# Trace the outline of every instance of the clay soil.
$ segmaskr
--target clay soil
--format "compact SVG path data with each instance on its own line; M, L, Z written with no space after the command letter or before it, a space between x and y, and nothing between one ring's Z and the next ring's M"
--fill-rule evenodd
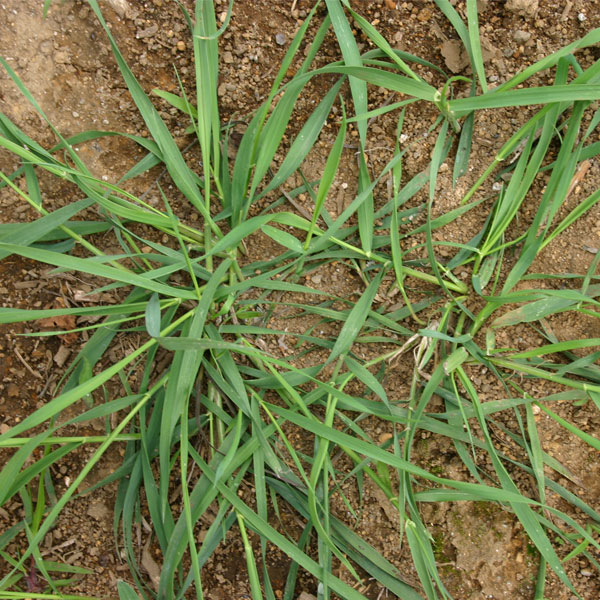
M0 54L17 71L53 125L66 137L92 128L148 135L122 80L106 40L90 8L81 0L54 1L44 20L40 0L0 0ZM422 507L424 520L434 534L436 558L448 589L457 600L495 599L532 600L538 557L512 514L488 504L456 503ZM313 0L237 0L229 30L221 38L219 94L223 119L251 114L265 97L289 43ZM599 0L511 1L480 1L480 22L488 81L501 83L523 68L600 26ZM129 579L128 567L115 547L112 519L116 483L86 494L85 490L117 468L123 457L115 447L95 469L43 544L44 557L89 569L67 591L99 598L117 598L116 581ZM123 54L146 91L158 88L177 93L175 66L186 88L192 90L194 69L186 23L174 0L107 0L100 5ZM5 431L51 398L60 376L85 339L19 337L36 326L0 326L0 431ZM372 21L394 46L413 53L455 74L469 74L454 33L432 1L354 1L353 5ZM93 288L93 283L68 274L49 276L46 266L12 256L0 262L0 302L5 306L27 308L61 306ZM435 209L436 216L453 208L510 134L529 118L531 111L485 111L477 117L470 172L451 188L452 157L441 167ZM596 509L600 509L600 471L597 454L547 420L538 423L544 449L577 476L575 481L559 481ZM533 268L537 273L585 273L599 242L600 210L595 208L544 250ZM408 581L417 581L399 536L398 518L383 494L366 485L362 518L355 529L400 569ZM206 598L213 600L249 598L241 541L233 529L203 571ZM94 175L115 183L142 155L140 149L124 138L111 137L80 146L79 153ZM2 71L0 75L0 110L46 148L55 144L54 134ZM416 445L415 459L426 468L453 478L465 478L464 467L447 442L425 433ZM342 270L329 266L311 274L306 284L348 297L361 293L361 282ZM393 119L373 122L369 162L375 172L383 166L395 144ZM326 208L335 216L350 202L356 159L350 147ZM600 598L600 578L585 559L568 561L567 571L583 599ZM591 317L569 315L550 323L559 338L600 337L600 324ZM438 233L449 240L466 243L486 219L486 205ZM0 190L0 222L31 221L38 215L5 188ZM42 175L44 202L51 211L79 198L76 190L58 180ZM53 472L57 494L76 475L93 450L83 449L69 455ZM560 406L560 414L597 437L600 418L593 407ZM399 360L385 381L389 395L400 398L408 392L411 356ZM408 112L404 132L408 140L422 137L437 115L427 106ZM187 123L181 114L156 98L156 105L182 148L193 141L184 134ZM407 154L404 167L407 178L426 168L434 141L426 141ZM312 86L299 104L292 123L292 136L329 83L326 79ZM497 346L527 348L536 343L530 328L507 328ZM319 142L304 168L317 179L335 133L332 128ZM594 162L569 202L575 204L600 186L600 167ZM17 496L0 511L0 533L23 516L22 502ZM272 580L281 594L290 563L275 552L270 558ZM131 184L130 191L159 201L153 183L161 173L159 169ZM255 236L249 249L251 257L272 256L279 251L268 238ZM550 574L545 597L555 600L570 600L571 594ZM484 398L494 398L495 384L487 373L471 373ZM295 595L307 600L317 593L314 580L301 576ZM373 600L395 597L366 579L360 591ZM329 37L318 60L322 65L340 56L334 38ZM120 338L109 359L118 358L136 345L135 338ZM528 198L517 227L527 227L535 208L536 198ZM0 170L10 174L18 165L6 152L0 152ZM387 435L385 423L363 424L375 439ZM584 67L599 57L597 47L577 54ZM384 90L372 90L373 108L390 99ZM155 576L161 557L145 561L149 578ZM296 210L310 210L310 198L299 197ZM285 324L303 331L313 323L289 321ZM173 199L185 219L198 218ZM228 7L226 0L216 0L218 15ZM437 80L424 68L419 71L436 85ZM535 391L541 395L552 393L550 386ZM94 434L94 422L80 431ZM21 540L8 549L16 556ZM464 1L452 2L464 12ZM142 525L139 541L148 537ZM505 427L518 427L506 417ZM584 525L584 516L570 513ZM456 274L467 279L467 270ZM525 490L532 482L522 481Z

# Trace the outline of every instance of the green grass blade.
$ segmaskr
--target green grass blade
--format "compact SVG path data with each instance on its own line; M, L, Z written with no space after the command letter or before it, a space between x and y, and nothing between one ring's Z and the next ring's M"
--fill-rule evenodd
M371 306L385 273L385 269L381 269L369 284L359 300L352 309L342 329L328 358L328 362L331 362L343 354L347 354L366 320Z
M482 90L484 94L488 91L481 49L481 43L479 34L478 13L477 0L467 0L467 13L468 29L471 53L471 60Z
M168 296L178 298L195 299L194 293L181 288L176 288L147 279L132 272L124 271L86 259L61 254L45 250L12 244L0 243L0 252L14 253L21 256L49 264L69 270L77 271L136 286Z
M347 0L343 0L349 11L362 30L384 54L388 56L398 67L404 74L418 81L423 81L400 57L398 53L394 50L383 36L363 17L354 11Z
M337 135L326 162L317 193L311 222L304 245L304 250L308 249L314 230L317 221L321 213L324 204L338 169L341 156L343 151L347 128L345 116L345 108L342 100L342 121Z
M214 234L220 237L221 233L218 227L214 222L210 213L201 201L201 194L195 180L170 132L126 63L101 13L96 0L90 0L90 6L96 15L108 38L116 60L130 92L152 136L160 149L168 171L176 185L195 208L197 208L211 228Z
M261 194L261 196L276 188L287 180L299 167L309 152L313 147L318 137L322 130L335 99L344 80L341 80L334 84L323 99L311 114L294 140L277 172Z
M512 90L505 92L492 91L480 96L455 99L449 101L449 109L458 116L462 116L474 110L478 110L516 106L525 106L539 104L544 106L555 103L582 101L593 101L600 97L600 85L590 84L585 85L573 83L566 85L543 86L532 88L525 88Z

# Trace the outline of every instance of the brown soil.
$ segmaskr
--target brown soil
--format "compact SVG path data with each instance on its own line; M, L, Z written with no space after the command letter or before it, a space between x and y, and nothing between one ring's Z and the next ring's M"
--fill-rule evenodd
M85 1L54 1L45 20L38 0L2 0L0 7L0 53L19 74L53 125L66 137L93 128L148 135L122 80L102 31ZM532 599L538 558L513 515L488 504L450 503L422 506L424 520L434 534L436 557L448 588L456 599ZM241 0L235 3L231 26L222 38L219 94L224 118L250 113L266 95L289 41L313 2L308 0ZM600 26L599 0L556 2L482 0L480 18L489 82L503 82L519 70ZM186 23L173 0L107 0L100 5L124 56L147 92L156 87L177 93L175 66L185 86L193 85L193 66ZM116 551L112 525L115 483L73 500L43 544L44 557L89 569L68 591L104 599L116 597L116 580L128 578L128 567ZM65 367L86 338L20 337L38 325L0 326L0 432L5 431L50 399ZM458 73L464 66L450 27L432 2L352 2L396 46ZM59 306L93 284L70 275L50 276L44 266L13 256L0 263L0 295L3 306L27 308ZM437 216L454 208L506 139L533 112L522 110L482 111L476 120L472 168L453 191L451 183L452 162L442 165L434 209ZM559 482L599 510L600 482L597 454L542 415L538 423L544 449L577 476ZM598 246L600 211L597 206L543 251L532 270L547 273L585 273L593 257L589 250ZM378 490L366 483L362 519L355 529L399 568L409 582L417 579L400 538L395 510ZM203 571L207 599L215 600L249 597L241 541L232 530ZM139 148L126 140L112 136L80 146L79 154L94 174L114 183L141 156ZM0 110L47 148L55 142L52 132L1 70L0 75ZM464 467L449 443L425 432L415 447L417 463L451 478L466 478ZM313 272L306 284L349 298L362 292L361 280L342 264ZM327 207L332 215L340 214L352 197L355 165L354 149L348 148ZM598 319L567 314L549 323L559 339L600 336ZM367 151L374 170L384 165L395 142L393 119L379 119L371 128L378 137ZM600 578L583 558L566 563L567 570L579 593L586 599L600 598ZM438 233L436 238L466 243L486 219L486 204ZM85 447L67 456L53 472L57 495L62 492L94 450ZM398 361L385 380L388 394L397 398L407 395L413 358L409 353ZM37 214L5 188L0 190L0 221L32 221ZM588 433L597 436L600 420L593 406L575 407L565 403L555 409ZM44 202L52 210L79 198L76 191L60 181L44 175ZM403 129L408 144L424 135L436 116L430 106L409 112ZM600 170L594 162L562 210L564 214L600 185ZM536 343L527 327L501 329L496 345L524 349ZM426 167L434 140L427 138L407 154L404 169L409 177ZM304 169L308 177L318 177L335 132L331 129L323 135ZM191 141L183 133L188 123L165 103L155 102L182 147ZM87 478L81 492L116 469L123 456L114 448ZM250 244L250 257L276 256L280 249L268 237L255 235ZM0 531L23 517L22 501L16 496L0 512ZM299 126L328 81L318 81L299 105L293 126ZM287 573L287 559L273 552L271 577L280 595ZM494 398L496 383L488 373L470 373L485 398ZM160 171L131 183L130 191L153 198L152 184ZM553 575L548 576L546 597L559 600L572 598ZM515 228L526 228L534 213L536 198L530 197ZM359 590L370 598L393 598L371 581ZM387 434L387 423L374 421L362 425L376 439ZM123 338L111 352L111 361L129 351L137 340ZM340 56L331 37L320 59L322 64ZM317 594L312 578L301 577L296 593ZM17 162L5 152L0 152L0 170L11 173ZM286 319L284 326L303 333L313 322ZM580 53L577 58L586 66L599 54L597 47ZM387 101L387 94L373 89L373 108ZM73 430L85 434L103 430L103 422ZM528 392L541 397L552 392L549 385ZM24 537L7 549L16 557ZM226 10L226 0L217 0L218 12ZM534 493L531 480L518 483ZM298 202L309 208L310 198L299 197ZM566 509L551 493L548 501ZM517 428L507 415L502 425ZM442 81L420 69L436 85ZM276 34L284 35L283 46L276 42ZM181 205L185 218L195 218ZM463 11L464 1L452 2ZM343 514L344 506L331 507ZM582 524L585 517L572 513Z

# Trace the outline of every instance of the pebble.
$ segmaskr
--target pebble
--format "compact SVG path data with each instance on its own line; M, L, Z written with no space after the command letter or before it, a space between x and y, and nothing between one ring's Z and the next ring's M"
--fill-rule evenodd
M136 31L136 38L139 39L150 37L156 34L158 30L158 24L154 24L149 27L145 29Z
M286 44L287 39L284 33L277 33L275 37L275 40L278 45L282 46Z
M422 8L417 15L417 19L421 22L429 21L430 20L432 16L432 11L427 8Z
M176 46L178 51L183 51L186 49L186 45L185 42L180 40L180 41L177 42Z
M513 40L517 42L518 43L524 43L528 41L531 37L531 33L521 30L517 30L513 32Z
M110 511L104 503L101 502L97 502L90 505L87 511L87 515L91 517L96 520L100 520L107 519L110 515Z
M533 17L537 13L539 5L539 0L508 0L505 6L506 10L520 16L527 17Z
M52 43L48 39L40 44L40 51L44 54L48 54L52 51L53 47Z
M579 13L577 16L577 17L580 22L584 22L587 18L585 14L583 13Z

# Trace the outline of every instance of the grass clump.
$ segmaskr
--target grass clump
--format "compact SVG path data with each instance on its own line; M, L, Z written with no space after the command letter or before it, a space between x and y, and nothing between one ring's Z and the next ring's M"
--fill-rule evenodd
M548 276L528 272L541 250L597 203L596 191L561 219L557 218L578 169L600 151L592 138L600 117L597 111L585 129L582 117L600 93L600 62L584 70L575 59L574 50L600 42L599 30L532 65L497 88L488 88L480 47L475 0L468 0L466 24L448 0L435 1L468 50L474 79L447 77L439 90L427 83L411 65L434 66L415 56L392 49L382 35L344 0L317 2L290 45L265 102L251 115L234 159L230 158L232 124L221 121L217 99L218 41L228 22L218 29L212 2L196 2L194 15L184 13L193 39L197 97L154 92L187 115L202 160L199 174L189 166L168 129L123 58L95 0L90 1L151 139L132 137L148 154L114 186L94 178L72 147L106 134L90 131L66 140L56 129L57 146L45 149L0 115L0 145L21 159L21 168L1 180L42 215L36 222L0 228L0 250L78 273L122 295L118 305L46 310L0 309L2 324L69 315L97 316L90 338L71 364L55 397L0 437L0 446L14 451L0 473L0 506L19 494L25 508L25 519L0 536L0 552L12 569L0 582L2 597L24 598L27 575L35 572L53 598L65 583L51 574L62 569L42 558L39 547L82 482L113 444L125 444L124 464L100 484L118 481L114 522L137 592L148 598L203 597L202 569L230 528L240 529L253 599L276 597L266 565L267 545L272 543L292 560L282 598L292 600L300 566L319 580L318 598L363 599L365 595L333 573L340 563L352 579L370 577L402 599L451 598L436 567L440 548L421 516L420 503L459 501L495 502L515 514L540 557L537 597L542 598L547 567L576 595L563 562L583 554L594 567L598 513L547 473L573 478L566 468L543 451L535 415L539 410L596 450L600 442L560 416L550 406L558 401L599 403L600 386L595 355L578 359L574 351L600 345L597 339L558 341L546 319L567 310L597 317L596 256L585 274L568 274L576 285L569 289L515 288L525 277L534 282ZM541 108L513 134L454 211L432 218L439 168L457 143L453 181L467 170L476 111L537 104ZM398 511L401 534L409 548L419 584L405 582L401 572L330 510L333 493L354 511L339 482L352 477L362 497L367 477ZM440 114L431 129L437 136L428 170L405 182L401 171L405 150L398 144L384 169L372 175L364 158L371 117L396 110L398 140L410 103L428 101ZM319 181L295 189L315 199L311 218L287 210L275 211L283 197L258 214L257 203L271 197L299 171L336 105L339 129ZM452 259L442 260L433 233L482 204L473 198L516 151L484 226L467 244L442 243L456 251ZM202 220L199 230L182 223L163 189L161 210L122 189L122 183L162 163L175 185ZM336 336L300 335L291 357L277 357L258 340L287 333L269 326L272 309L288 305L337 328ZM453 480L415 465L414 446L421 431L449 438L472 480ZM357 123L359 150L356 197L336 218L324 205L340 165L350 122ZM365 286L356 303L298 283L314 268L342 259L353 265ZM298 100L310 80L324 73L337 75L288 148L281 145ZM146 511L163 561L155 589L143 576L133 532L141 511ZM38 177L40 169L77 186L83 199L51 213L44 208ZM96 444L92 457L60 497L56 496L49 467L84 444ZM410 348L416 356L407 399L390 398L383 383L387 368ZM495 348L497 330L526 322L548 343L528 351ZM531 224L515 237L511 228L541 171L548 179ZM245 242L259 230L286 249L273 260L245 261ZM100 361L119 333L142 332L145 340L133 352L107 367ZM269 520L283 502L305 523L298 540L281 534ZM503 428L498 413L511 410L519 429L504 431L526 459L511 458L495 442L491 428ZM494 376L504 396L485 403L469 374L483 367ZM329 29L337 39L344 60L315 70L313 63ZM368 110L369 84L405 94L406 99L373 112ZM68 437L65 427L101 417L108 423L105 435ZM374 441L360 424L369 416L392 424L393 436L382 445ZM98 230L111 231L123 251L119 256L106 254L85 236ZM588 528L546 502L548 488L590 519ZM400 289L405 306L389 312L373 302L384 287ZM564 390L548 397L532 398L522 381L547 380ZM517 89L537 73L553 69L554 85ZM287 433L292 426L312 441L312 455L296 447ZM526 473L535 480L536 496L526 496L515 481L515 473ZM351 19L377 48L361 54L352 31ZM94 205L104 217L104 223L72 221L78 213ZM199 543L197 527L208 508L217 505L217 515ZM5 548L23 531L29 544L20 556L10 556ZM173 353L169 370L155 373L157 350L162 347ZM121 394L95 402L94 392L117 380ZM309 44L300 69L286 82L286 75L302 44ZM407 278L421 282L429 295L419 301L405 285ZM168 236L169 244L138 234L140 223ZM377 208L373 190L389 180L389 199ZM419 235L426 260L414 260L406 249ZM3 66L43 118L44 114L7 63ZM59 415L80 400L84 411L64 423ZM418 212L425 223L408 231L399 225ZM365 361L354 351L357 343L371 345L373 357ZM348 474L335 467L338 452L355 466ZM181 509L171 506L174 477L180 483ZM121 582L118 589L122 599L137 597L131 585ZM324 356L311 366L297 366L297 357ZM557 555L554 539L570 549L563 561ZM454 273L464 267L473 274L467 284ZM472 91L468 97L452 97L462 83ZM422 188L429 198L415 210L414 201ZM306 40L309 25L321 19L312 41ZM287 300L287 293L310 298L299 305ZM430 410L434 396L442 399L443 412ZM285 152L276 172L272 168L276 152ZM487 456L492 470L482 468L481 455ZM25 192L15 183L20 176L27 182ZM351 102L341 94L347 81ZM366 394L348 392L356 383ZM64 241L59 251L47 242ZM259 537L253 548L249 531Z

